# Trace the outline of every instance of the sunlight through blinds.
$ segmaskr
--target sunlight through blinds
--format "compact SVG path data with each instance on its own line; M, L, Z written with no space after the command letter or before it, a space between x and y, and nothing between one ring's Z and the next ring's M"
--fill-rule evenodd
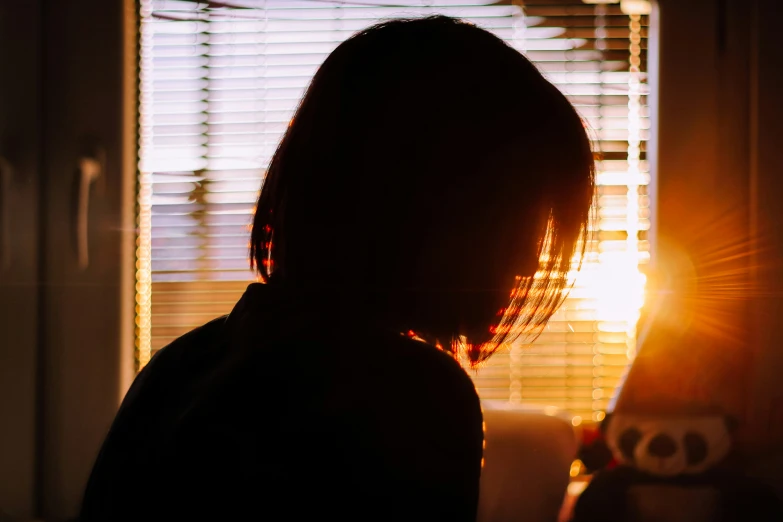
M599 416L634 352L634 325L642 299L644 280L639 268L648 258L649 207L647 189L649 178L645 149L648 132L646 65L647 16L624 14L619 4L588 5L576 0L530 0L523 3L470 0L346 2L249 0L222 1L142 0L140 39L140 115L137 277L137 355L142 367L153 353L185 332L229 311L253 276L248 267L248 227L263 173L311 77L330 51L353 33L384 18L438 13L463 18L491 31L527 55L552 82L568 95L590 127L599 159L597 211L590 251L569 299L534 345L521 345L496 355L473 376L482 397L559 407L585 418Z

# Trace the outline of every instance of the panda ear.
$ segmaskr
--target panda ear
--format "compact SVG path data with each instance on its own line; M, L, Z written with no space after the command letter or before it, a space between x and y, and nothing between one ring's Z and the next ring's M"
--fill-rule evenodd
M730 433L734 433L738 428L740 423L738 418L734 416L730 415L724 415L724 421L726 425L727 431Z

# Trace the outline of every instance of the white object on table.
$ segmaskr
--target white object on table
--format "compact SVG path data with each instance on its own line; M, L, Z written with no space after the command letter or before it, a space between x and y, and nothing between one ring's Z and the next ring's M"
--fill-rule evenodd
M504 401L482 401L485 429L484 467L482 471L478 522L556 522L570 481L570 467L578 451L577 439L569 416L553 408L536 407L510 404Z

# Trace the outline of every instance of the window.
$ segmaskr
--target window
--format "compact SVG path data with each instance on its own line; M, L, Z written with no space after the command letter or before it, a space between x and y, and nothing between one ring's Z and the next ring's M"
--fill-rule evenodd
M648 132L646 49L649 2L587 3L577 0L530 0L523 2L475 0L402 1L360 0L343 2L262 0L195 1L141 0L140 59L140 154L137 271L137 353L140 367L157 350L185 332L229 311L253 276L247 262L248 226L265 169L309 80L328 53L352 33L384 18L439 13L464 18L492 31L526 54L572 101L591 128L599 161L597 206L589 252L569 298L534 344L514 346L509 352L498 353L473 376L481 397L564 408L580 418L599 418L635 350L635 325L643 299L644 277L641 268L649 258L649 171L646 155Z

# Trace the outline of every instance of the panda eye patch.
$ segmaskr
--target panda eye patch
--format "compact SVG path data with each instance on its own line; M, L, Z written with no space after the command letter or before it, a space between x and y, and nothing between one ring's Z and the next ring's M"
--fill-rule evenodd
M695 465L700 463L706 459L708 451L707 443L703 436L694 432L687 432L683 438L683 442L685 449L687 461L689 465Z
M618 446L623 456L628 460L634 460L634 451L642 437L642 433L636 428L631 427L623 431L618 440Z

